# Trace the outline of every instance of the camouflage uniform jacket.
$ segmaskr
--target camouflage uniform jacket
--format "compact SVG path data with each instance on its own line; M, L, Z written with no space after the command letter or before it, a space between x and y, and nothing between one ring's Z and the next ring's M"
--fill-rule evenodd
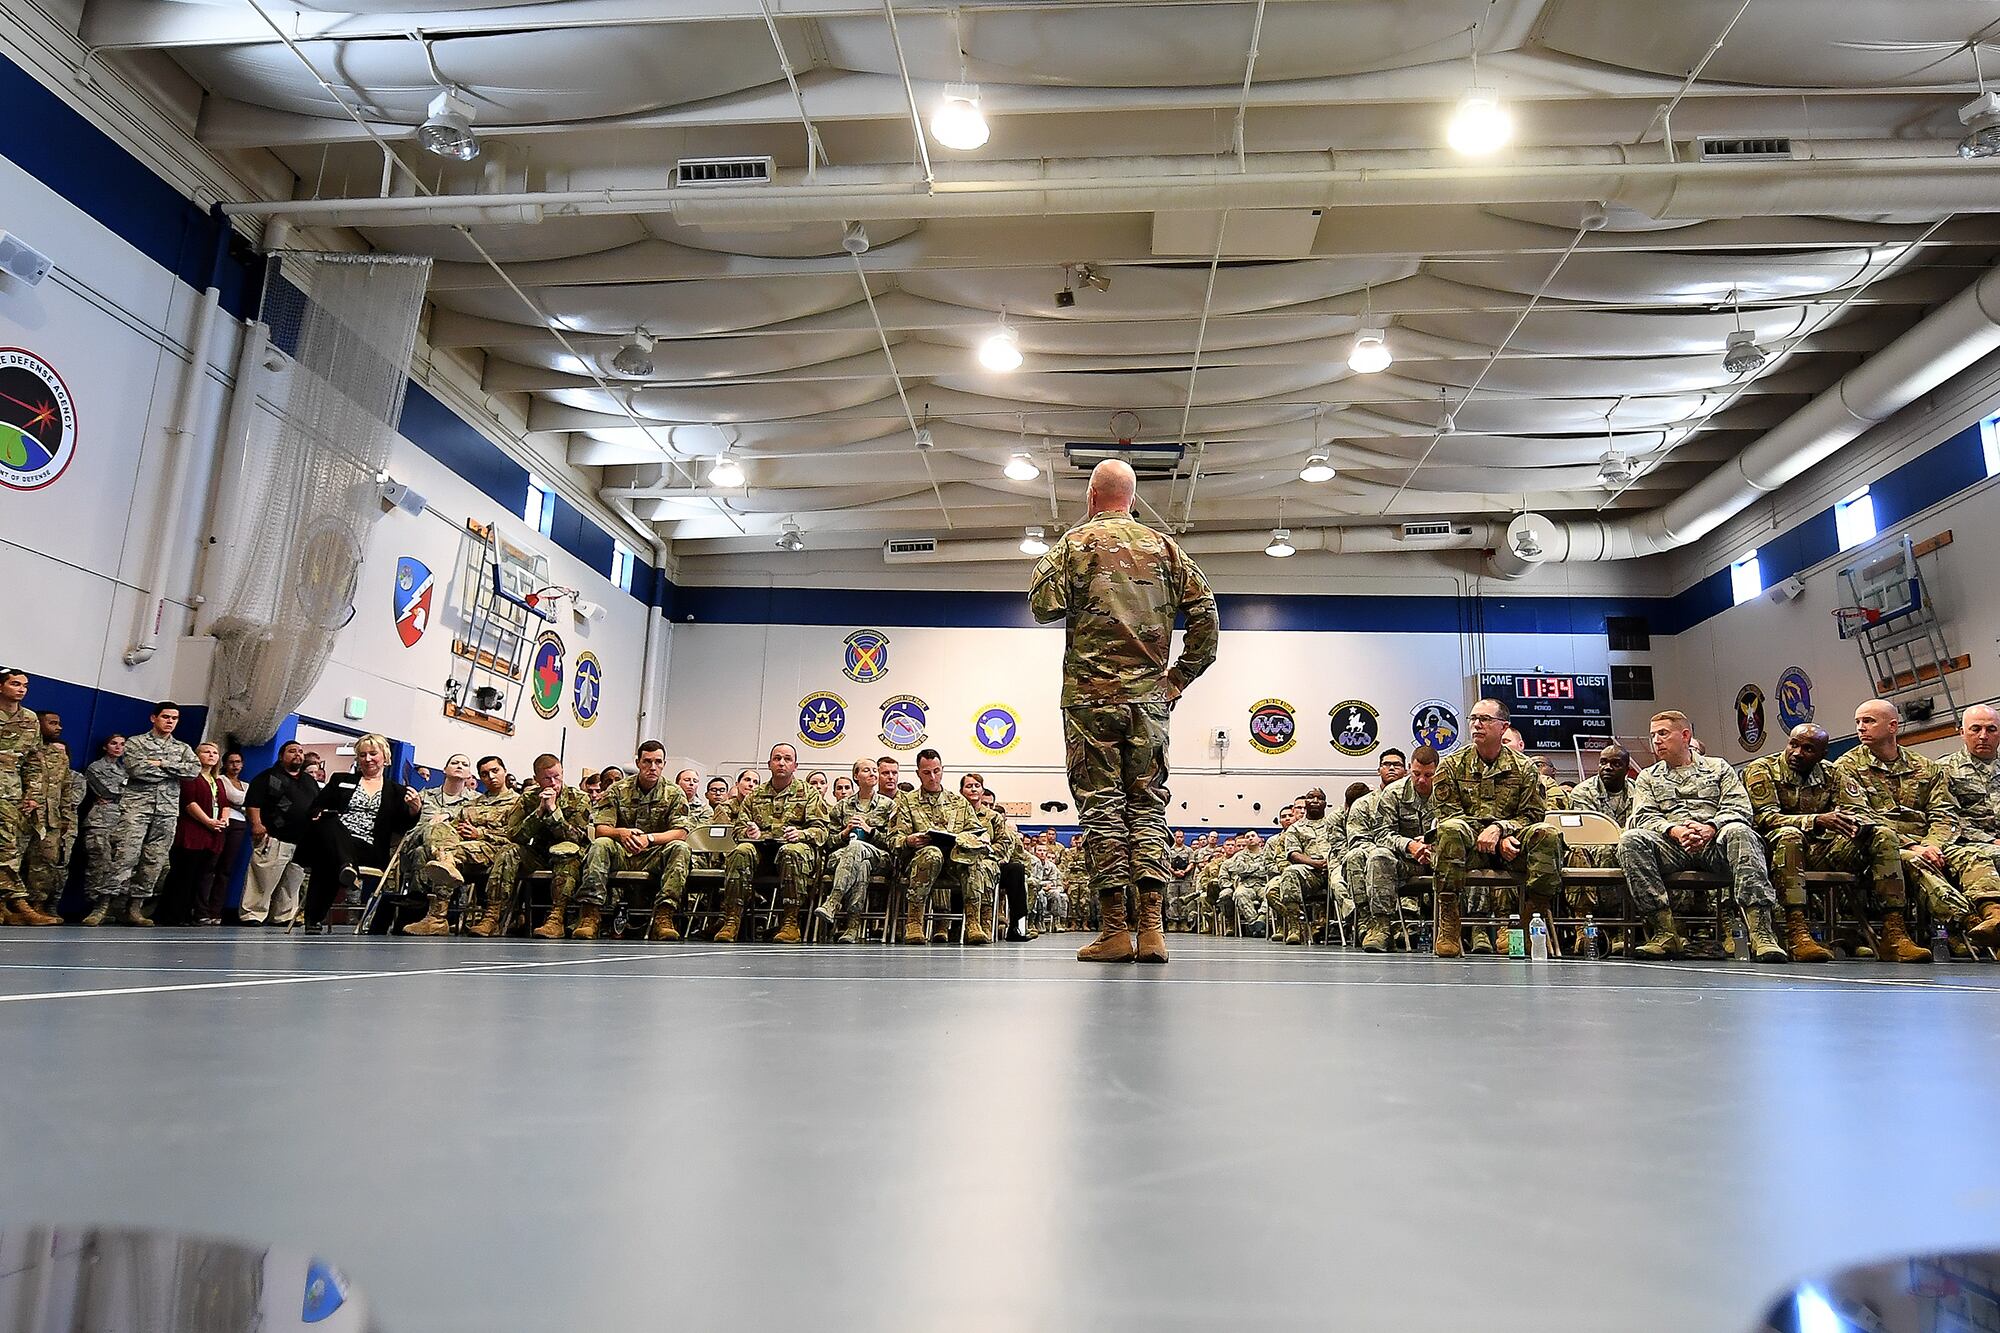
M1277 867L1271 854L1275 840L1258 848L1242 850L1225 860L1217 878L1219 883L1228 886L1247 884L1263 887L1276 871Z
M649 833L665 832L688 826L688 808L685 795L675 783L663 778L649 790L641 788L636 774L621 779L602 792L591 812L591 824L638 830Z
M753 824L762 838L777 838L788 827L795 827L804 835L802 839L817 849L825 847L829 839L829 813L824 802L811 786L801 781L794 781L781 793L768 782L762 784L743 800L735 813L735 834L741 840Z
M973 862L983 859L990 849L990 832L982 818L962 796L952 790L929 794L920 789L902 794L897 798L890 824L892 842L899 847L908 835L939 830L957 835L950 857L956 861ZM1079 876L1083 873L1083 862L1079 853L1076 862Z
M1015 865L1026 868L1031 860L1024 840L997 804L983 813L997 865Z
M180 780L200 775L200 766L193 749L173 736L162 737L150 732L128 736L123 761L129 780L124 805L145 807L153 814L179 813Z
M1367 807L1365 827L1352 834L1371 845L1389 848L1400 855L1408 856L1411 840L1426 840L1437 821L1436 790L1427 796L1418 792L1413 776L1406 776L1364 799ZM1350 828L1361 809L1364 802L1359 802L1350 811Z
M2000 760L1979 760L1963 748L1938 763L1943 786L1957 820L1956 841L1963 843L1984 844L2000 841Z
M1573 789L1556 779L1545 776L1536 771L1544 797L1545 812L1565 809Z
M1080 839L1075 839L1063 850L1060 865L1060 874L1066 891L1075 892L1087 887L1088 870L1083 846Z
M580 788L565 785L558 791L555 811L547 813L542 810L541 788L530 786L505 805L505 831L508 839L523 846L539 850L550 849L564 843L574 844L579 850L587 849L593 837L596 817L588 797ZM635 827L621 822L620 827Z
M1753 809L1753 820L1758 833L1766 835L1786 826L1811 833L1818 815L1838 809L1861 816L1864 822L1873 822L1859 786L1850 775L1840 773L1826 762L1817 763L1803 776L1793 768L1784 752L1762 757L1747 765L1741 777Z
M1635 790L1629 827L1665 835L1672 825L1687 823L1713 824L1719 832L1733 822L1755 827L1750 801L1740 778L1726 760L1697 754L1684 766L1670 769L1664 760L1655 763L1632 780Z
M114 805L119 802L127 786L128 778L121 761L102 756L87 766L83 773L84 783L90 797L97 803Z
M1330 810L1317 820L1302 816L1268 845L1273 854L1277 869L1281 870L1292 864L1291 854L1301 853L1309 858L1324 861L1330 865L1337 863L1342 851L1344 829L1336 814Z
M837 842L845 837L844 831L851 821L860 824L865 841L878 847L887 847L887 830L896 805L895 800L878 791L873 796L864 799L857 790L855 794L836 803L832 809L829 820L832 838Z
M11 717L0 713L0 801L41 801L43 797L39 769L30 765L29 760L42 745L39 714L21 705Z
M1569 810L1599 813L1611 819L1622 827L1627 824L1631 812L1633 797L1632 781L1628 778L1626 784L1614 792L1603 781L1602 776L1593 776L1576 784L1570 791L1566 804Z
M41 837L54 839L67 846L74 839L76 815L82 799L83 787L81 776L71 768L67 746L60 741L40 746L29 758L28 764L36 769L43 797L30 823Z
M1172 701L1213 663L1217 654L1219 630L1215 601L1203 574L1170 537L1156 532L1122 512L1102 512L1067 531L1036 564L1031 585L1030 607L1037 622L1067 621L1061 707ZM1181 658L1169 666L1176 614L1185 616L1186 627Z
M1479 829L1497 824L1502 837L1519 837L1525 829L1544 820L1548 807L1544 779L1533 763L1521 754L1503 746L1491 762L1481 758L1473 745L1464 745L1443 759L1437 768L1432 797L1435 819L1466 818Z
M1899 748L1896 758L1886 763L1878 759L1864 746L1856 746L1833 763L1833 770L1856 781L1869 811L1901 834L1905 848L1922 843L1942 850L1951 844L1956 831L1951 799L1939 764L1907 748Z
M448 794L442 786L422 792L420 799L419 821L430 822L443 820L455 822L467 808L480 799L481 789L477 784L469 784L456 795Z

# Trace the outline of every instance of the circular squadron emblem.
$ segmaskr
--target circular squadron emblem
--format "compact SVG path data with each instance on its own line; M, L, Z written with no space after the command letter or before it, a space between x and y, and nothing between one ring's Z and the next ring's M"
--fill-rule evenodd
M1289 751L1297 741L1297 724L1295 711L1289 703L1280 699L1264 699L1253 705L1248 722L1248 734L1252 745L1262 753L1274 755Z
M849 635L844 642L843 675L858 683L871 683L887 677L889 637L879 630L863 629Z
M1351 756L1363 756L1373 751L1380 741L1380 718L1376 709L1364 701L1349 699L1329 709L1330 743L1340 753Z
M881 704L881 728L879 739L886 745L894 749L905 750L917 748L927 737L928 706L921 698L913 695L896 695Z
M592 652L585 651L580 654L572 671L571 700L573 714L580 727L590 727L597 719L601 703L602 675L601 664Z
M40 489L56 480L68 466L75 453L76 423L70 393L53 367L36 355L21 348L0 348L0 486L23 491Z
M1442 755L1455 746L1460 734L1460 723L1455 705L1440 699L1429 699L1418 704L1412 711L1412 735L1417 744L1428 746Z
M552 631L544 631L533 644L529 659L530 700L537 715L545 719L552 719L558 714L563 698L565 651L561 639Z
M804 743L817 748L826 748L837 744L844 735L846 720L846 703L839 695L824 691L810 694L800 701L799 709L798 732Z
M973 737L979 749L989 755L1003 754L1013 749L1020 739L1018 718L1012 709L1000 704L990 704L975 716L973 724Z
M1816 712L1813 698L1811 678L1802 667L1792 666L1786 668L1778 678L1775 699L1778 718L1787 730L1813 720Z

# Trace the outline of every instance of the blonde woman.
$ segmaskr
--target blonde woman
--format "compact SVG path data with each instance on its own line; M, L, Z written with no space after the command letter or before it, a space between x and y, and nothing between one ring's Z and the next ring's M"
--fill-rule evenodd
M305 908L307 934L321 933L327 915L340 890L359 888L358 867L386 868L397 842L415 825L421 806L419 793L386 774L390 746L383 736L368 734L355 741L355 770L332 775L317 797L312 812L313 841Z

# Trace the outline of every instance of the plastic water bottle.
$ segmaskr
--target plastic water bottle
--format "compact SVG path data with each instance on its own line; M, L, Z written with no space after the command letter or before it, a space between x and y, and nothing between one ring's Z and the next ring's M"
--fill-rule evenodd
M1539 913L1534 913L1531 917L1528 933L1528 956L1531 961L1546 962L1550 958L1546 925Z
M1739 916L1734 922L1732 950L1735 960L1740 962L1749 961L1751 953L1744 922Z
M1585 919L1583 933L1583 956L1586 960L1595 961L1602 959L1602 941L1597 927L1594 921L1594 916L1587 914Z
M1931 946L1932 958L1934 962L1950 962L1949 941L1946 926L1942 921L1935 923Z

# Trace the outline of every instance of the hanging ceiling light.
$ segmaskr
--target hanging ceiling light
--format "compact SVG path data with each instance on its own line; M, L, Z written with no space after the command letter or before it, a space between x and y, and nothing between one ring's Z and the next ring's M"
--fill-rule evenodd
M1598 482L1603 488L1614 490L1629 484L1638 474L1636 461L1612 448L1599 459Z
M1281 496L1278 502L1278 526L1272 530L1271 537L1264 550L1265 555L1274 558L1286 558L1294 555L1296 549L1292 543L1289 529L1284 526L1283 507L1283 500Z
M989 371L1009 372L1019 368L1023 361L1016 331L1007 323L1004 310L1001 315L999 327L980 343L977 354L980 364Z
M655 341L643 325L638 327L622 341L611 362L612 368L622 375L638 378L650 377L656 369L651 354Z
M1958 144L1958 153L1962 158L1979 159L2000 156L2000 92L1982 91L1980 96L1960 110L1959 119L1968 131Z
M1038 557L1044 554L1050 549L1042 526L1028 526L1025 530L1025 535L1019 547L1023 554L1034 557Z
M1300 480L1311 483L1320 483L1333 479L1336 473L1328 455L1323 452L1314 452L1308 459L1299 474Z
M1446 132L1447 141L1454 150L1468 156L1484 156L1492 153L1510 141L1513 131L1512 116L1501 103L1497 90L1479 85L1477 62L1477 23L1470 30L1471 85L1458 101Z
M1386 341L1386 328L1379 326L1363 327L1356 335L1348 359L1349 369L1360 374L1373 374L1385 369L1393 362L1393 355Z
M718 457L708 473L708 479L712 485L722 488L731 489L744 485L745 475L739 463L727 454Z
M417 129L416 136L421 147L434 155L462 162L478 157L481 145L471 126L474 110L471 101L453 88L444 88L430 103L427 117Z
M989 128L981 110L978 85L960 83L945 86L940 104L934 112L930 124L932 136L944 147L960 151L977 150L989 140Z
M1761 369L1769 359L1768 353L1757 344L1752 333L1741 328L1740 303L1737 289L1733 288L1731 296L1735 317L1736 329L1728 335L1723 360L1724 370L1733 375L1752 374Z
M1040 469L1027 452L1015 452L1010 458L1004 469L1004 475L1011 480L1026 482L1035 480L1040 474Z
M779 549L792 553L801 551L805 544L800 527L795 521L788 519L781 524L782 531L775 544Z

